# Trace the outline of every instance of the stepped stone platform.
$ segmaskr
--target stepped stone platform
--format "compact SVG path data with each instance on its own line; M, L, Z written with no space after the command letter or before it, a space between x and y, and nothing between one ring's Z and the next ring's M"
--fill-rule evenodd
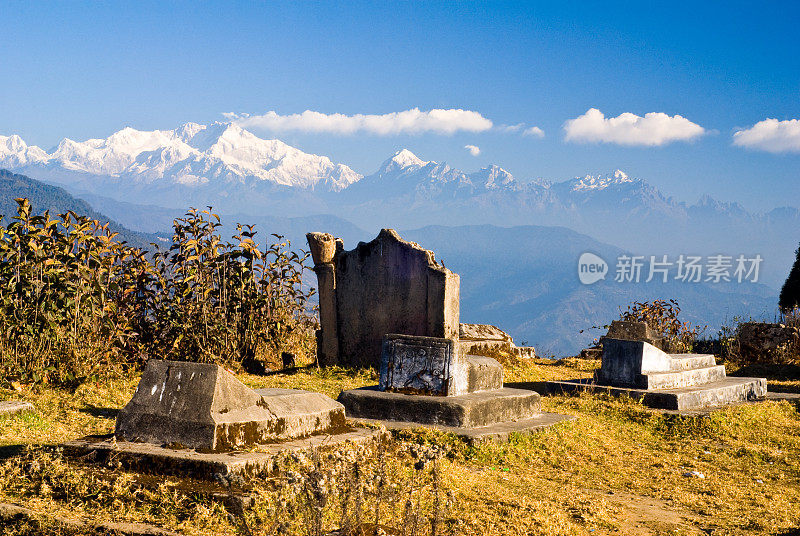
M183 448L170 448L154 444L118 441L111 437L90 437L66 442L61 445L65 455L85 461L104 464L111 460L117 461L126 469L145 473L181 476L209 480L228 475L251 475L271 470L276 456L286 452L299 452L319 448L323 449L347 442L358 444L375 440L379 431L362 427L347 427L331 435L321 434L299 439L259 445L254 450L242 451L214 452Z
M639 341L605 338L603 344L602 364L592 380L552 381L545 384L547 393L559 393L582 390L601 390L616 395L626 395L642 399L644 404L654 408L677 411L697 410L762 399L767 395L767 383L765 378L751 378L727 377L724 366L716 364L714 356L701 354L668 354L646 342Z
M474 442L490 438L507 439L511 432L536 430L570 418L566 416L540 412L540 394L530 390L503 387L503 368L496 360L481 356L459 356L456 340L390 334L384 339L380 385L343 391L337 400L345 406L348 418L363 422L380 423L391 429L430 427L456 434Z
M540 394L522 389L503 388L452 396L442 397L423 395L410 395L381 391L376 387L367 387L343 392L338 399L346 408L349 417L396 421L469 428L485 426L501 422L514 421L540 413Z
M114 435L107 437L89 437L63 444L65 453L87 461L104 462L113 459L133 470L205 478L236 473L251 473L268 467L278 453L329 446L348 441L358 442L373 440L375 430L354 427L346 422L343 405L320 393L293 389L251 389L237 380L233 374L217 365L186 362L149 360L132 400L119 412Z

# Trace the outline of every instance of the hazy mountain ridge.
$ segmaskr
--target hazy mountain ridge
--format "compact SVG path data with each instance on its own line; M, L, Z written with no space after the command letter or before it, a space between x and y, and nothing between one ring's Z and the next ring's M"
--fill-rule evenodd
M618 317L620 310L634 301L675 298L681 303L683 319L697 325L708 327L704 335L713 336L720 325L731 322L734 316L771 318L776 308L776 293L763 285L750 283L734 284L685 283L671 279L667 282L616 283L612 272L607 278L592 285L581 285L577 275L577 265L580 254L589 250L610 262L626 251L565 228L536 226L505 228L488 225L453 227L433 226L402 232L402 236L436 252L437 259L444 261L447 267L459 273L461 281L461 318L463 322L489 323L501 326L519 341L526 341L536 346L540 354L570 355L576 353L602 332L589 327L606 324Z

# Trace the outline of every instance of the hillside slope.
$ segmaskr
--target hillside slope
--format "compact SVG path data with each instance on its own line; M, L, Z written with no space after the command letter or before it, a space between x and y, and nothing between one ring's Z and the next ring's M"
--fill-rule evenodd
M17 207L16 198L28 198L35 214L42 214L47 211L53 216L69 211L98 220L103 223L108 222L111 230L119 234L121 239L136 247L152 250L151 242L163 242L160 237L154 234L134 231L129 229L95 209L86 201L74 197L62 188L44 183L23 175L13 173L7 170L0 169L0 212L3 216L2 224L7 225L17 213Z
M624 250L562 227L524 226L506 228L487 225L453 227L433 226L401 232L402 236L434 251L437 258L461 276L461 322L492 323L508 331L518 342L525 341L537 347L541 355L573 355L600 334L600 330L580 332L593 326L607 324L633 301L675 298L680 302L683 319L700 326L708 326L707 335L713 335L720 326L735 316L772 318L776 310L777 294L767 286L747 282L714 284L681 282L671 279L667 282L618 283L613 280L616 259ZM606 278L592 285L582 285L578 278L578 259L583 252L591 252L608 261L610 272Z

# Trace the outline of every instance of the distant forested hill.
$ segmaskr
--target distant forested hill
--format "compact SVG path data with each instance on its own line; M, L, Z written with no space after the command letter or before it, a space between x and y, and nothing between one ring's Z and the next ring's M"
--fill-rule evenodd
M107 216L95 210L86 201L74 197L62 188L46 184L26 176L12 173L6 170L0 169L0 212L3 216L2 224L7 225L17 213L17 205L15 198L27 198L31 203L33 210L37 215L49 210L52 217L71 210L77 214L89 217L104 223L109 222L112 231L119 233L121 239L136 247L152 250L151 242L163 242L157 235L133 231L112 220Z

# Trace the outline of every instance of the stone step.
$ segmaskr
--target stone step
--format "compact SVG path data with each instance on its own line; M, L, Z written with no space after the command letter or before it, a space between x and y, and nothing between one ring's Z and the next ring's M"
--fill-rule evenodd
M731 404L757 400L764 398L767 392L767 383L765 378L726 377L713 382L698 386L667 390L647 391L645 402L647 406L681 411L717 407Z
M670 354L671 361L670 364L671 371L678 371L696 369L701 368L712 367L716 365L716 361L714 356L709 354Z
M540 395L534 391L509 388L475 392L456 396L443 396L415 395L381 391L376 386L343 391L337 400L345 406L347 418L370 419L409 422L457 427L477 427L532 417L540 413Z
M650 373L643 376L645 381L642 387L652 390L655 389L674 389L702 385L726 378L725 368L722 364L713 366L693 369L659 373Z
M701 411L727 405L763 399L767 394L767 380L763 378L727 377L704 385L674 389L650 390L626 387L618 387L596 384L590 379L546 382L544 386L536 384L514 384L519 387L543 390L549 394L559 394L584 391L605 392L615 396L626 396L642 400L645 406L658 409L678 411Z

